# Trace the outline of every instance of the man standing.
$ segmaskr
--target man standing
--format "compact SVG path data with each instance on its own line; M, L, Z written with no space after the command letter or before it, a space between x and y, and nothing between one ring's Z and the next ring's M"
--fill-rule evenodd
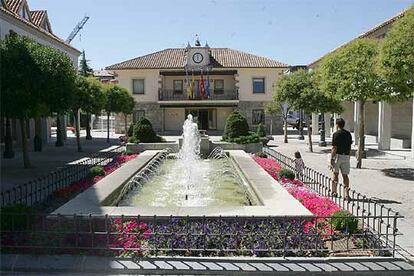
M350 156L352 141L352 137L349 131L344 129L345 123L344 119L340 118L336 120L336 125L337 131L333 134L331 156L331 160L330 164L334 175L334 179L332 185L332 196L337 196L337 189L339 170L343 176L344 188L344 200L350 200L349 193L349 178L348 176L350 172Z

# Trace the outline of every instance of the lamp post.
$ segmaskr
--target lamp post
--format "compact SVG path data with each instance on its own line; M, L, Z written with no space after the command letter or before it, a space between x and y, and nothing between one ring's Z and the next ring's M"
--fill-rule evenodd
M303 129L303 121L302 110L300 110L299 113L299 135L298 139L300 140L304 140Z
M325 138L325 118L324 113L321 113L321 126L320 137L319 146L324 147L327 145Z

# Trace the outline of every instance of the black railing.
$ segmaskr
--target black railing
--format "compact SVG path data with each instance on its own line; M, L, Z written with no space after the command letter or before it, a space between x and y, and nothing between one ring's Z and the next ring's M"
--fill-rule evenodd
M365 229L372 231L373 233L377 233L378 237L385 238L384 242L393 246L393 254L395 251L395 245L396 237L402 234L398 231L397 224L397 220L403 218L399 213L384 205L379 200L370 198L352 189L348 189L351 200L345 200L344 195L344 184L338 183L338 196L332 196L332 184L333 180L328 176L315 170L315 169L305 166L302 172L297 172L294 163L293 159L275 150L268 147L264 147L263 151L270 157L278 162L282 168L286 168L302 175L302 180L304 184L318 194L322 196L331 198L336 204L344 210L348 211L358 218L363 225Z
M185 89L182 91L177 91L163 89L159 91L159 101L173 101L196 100L238 100L238 89L225 90L215 91L211 88L209 96L206 92L203 96L197 88L194 92L193 95L189 94Z
M273 256L327 256L346 252L356 255L390 256L395 250L392 243L383 242L393 239L394 233L383 232L375 233L363 230L353 231L347 226L342 232L321 230L320 224L333 228L334 221L332 217L216 217L173 217L107 216L97 215L73 216L29 214L3 214L3 224L0 232L2 253L27 253L107 255L129 253L127 256L158 255L211 256L256 256L260 257ZM358 219L372 218L369 216L359 217ZM376 219L388 219L387 215ZM346 222L348 217L342 217ZM315 226L309 228L309 223Z
M27 183L22 184L5 191L1 191L0 196L0 206L2 207L17 204L23 204L28 206L32 206L36 204L41 203L49 199L52 194L56 191L80 180L88 176L89 170L92 167L98 165L104 166L117 156L123 154L124 150L124 146L118 146L109 150L98 152L89 157L84 158L76 162L71 163L57 169L41 177L32 180Z

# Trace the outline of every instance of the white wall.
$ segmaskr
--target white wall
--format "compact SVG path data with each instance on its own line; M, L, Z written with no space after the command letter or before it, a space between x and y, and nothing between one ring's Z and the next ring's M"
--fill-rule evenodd
M141 70L115 70L114 72L118 75L117 78L119 82L119 85L127 89L133 96L137 102L158 102L158 94L159 82L158 84L159 76L159 70L155 69L143 69ZM133 90L132 89L132 85L133 79L144 79L144 94L132 94Z
M227 117L228 117L233 110L233 108L231 107L225 107L221 108L217 108L217 130L224 130L225 125Z
M378 135L378 113L379 115L378 106L378 102L374 102L370 101L365 103L365 131L367 135Z
M412 104L413 106L413 101L409 100L402 103L392 104L392 132L391 134L393 138L403 138L410 139L412 132L412 123L413 109Z
M165 108L164 111L164 123L165 129L166 131L173 130L181 130L185 117L185 109L183 108Z
M239 101L271 101L274 89L275 82L281 77L285 69L277 68L239 68L238 71ZM265 78L265 93L261 94L253 94L253 78Z
M80 53L54 40L45 34L37 30L14 18L3 12L1 12L0 23L0 38L3 39L9 34L11 30L22 36L28 37L34 40L43 45L50 46L63 52L72 60L73 65L77 68L78 66L78 57Z
M224 80L224 89L227 90L233 90L235 87L235 82L234 75L211 75L210 77L209 75L210 83L210 91L213 91L214 87L213 81L217 79L220 80ZM173 81L176 80L185 80L187 76L166 76L164 77L163 78L163 89L172 90L173 88ZM200 80L200 76L194 76L194 80ZM207 76L205 74L202 79L207 80ZM190 76L189 77L190 82L192 78L191 76ZM185 84L183 83L184 88L185 88Z

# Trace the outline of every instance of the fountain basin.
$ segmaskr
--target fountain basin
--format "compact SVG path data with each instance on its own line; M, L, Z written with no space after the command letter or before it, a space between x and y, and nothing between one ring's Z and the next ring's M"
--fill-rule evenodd
M143 152L135 159L129 162L53 212L55 214L76 215L129 215L149 217L157 216L161 217L178 216L189 216L200 217L204 216L213 217L217 216L230 217L242 216L301 217L313 217L312 213L293 197L275 180L251 158L251 156L245 152L240 150L234 150L226 151L229 155L233 163L246 181L258 200L258 204L254 206L228 206L192 207L186 206L164 207L138 206L140 207L122 206L110 206L118 196L119 193L132 177L142 169L161 152L152 150Z

